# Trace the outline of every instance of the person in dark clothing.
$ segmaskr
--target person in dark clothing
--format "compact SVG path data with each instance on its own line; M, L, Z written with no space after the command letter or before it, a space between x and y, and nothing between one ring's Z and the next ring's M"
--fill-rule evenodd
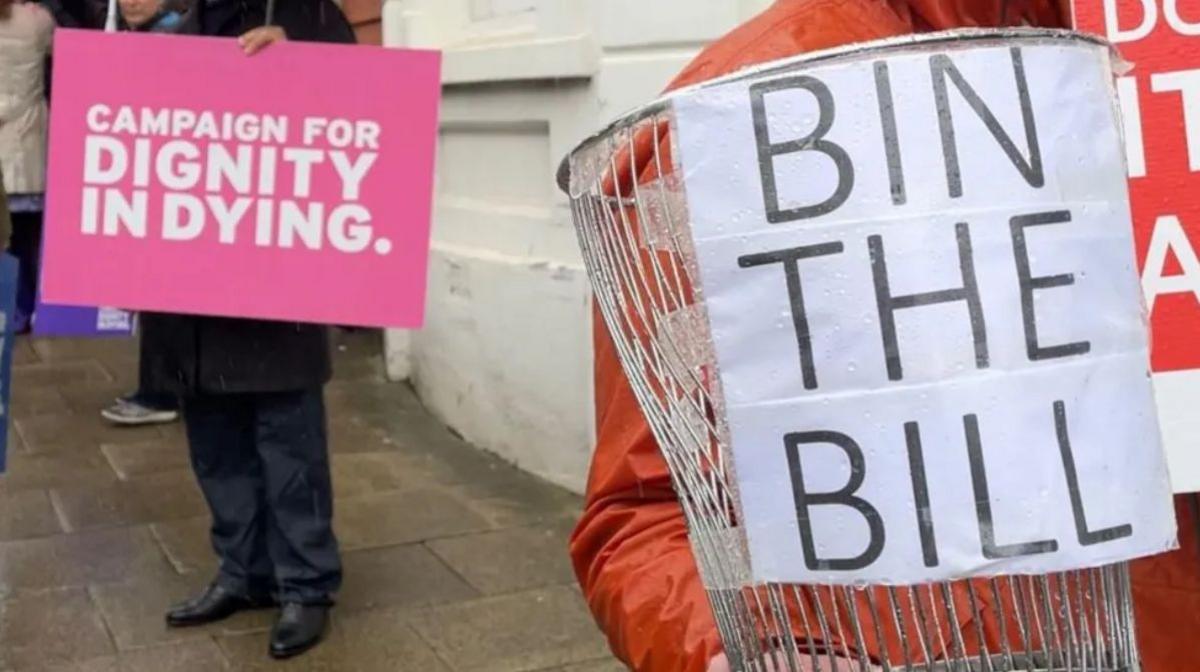
M242 610L280 604L282 608L270 639L270 654L278 659L294 656L317 644L326 630L329 610L343 577L338 547L332 527L333 504L323 391L331 375L331 355L326 326L221 318L149 314L143 316L145 389L181 396L193 468L212 514L211 542L220 560L218 576L201 595L169 610L167 624L179 627L215 622ZM248 55L284 39L353 43L355 35L339 8L329 0L277 0L273 26L263 26L267 9L264 0L203 0L184 21L196 32L216 36L237 36Z
M97 29L102 27L103 3L99 3L92 0L38 0L40 4L47 8L55 19L57 26L65 28L88 29Z
M115 400L113 404L101 411L101 417L114 424L124 426L140 426L176 422L179 417L179 401L175 395L168 393L154 393L140 386L138 390ZM171 9L164 0L119 0L118 30L128 32L174 33L182 26L183 15ZM144 370L145 353L139 353L139 381L147 376Z
M355 43L356 39L353 29L339 7L331 0L275 0L272 4L267 0L196 0L196 6L189 16L193 23L192 29L201 34L213 36L239 37L246 52L252 55L273 42L285 40L337 43ZM274 15L271 25L266 25L267 5L274 4Z

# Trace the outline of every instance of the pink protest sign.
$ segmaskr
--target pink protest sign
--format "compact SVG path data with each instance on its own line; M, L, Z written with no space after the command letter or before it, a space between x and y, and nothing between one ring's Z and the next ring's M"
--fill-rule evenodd
M47 222L42 292L46 301L71 305L115 305L126 309L367 326L417 327L423 316L440 80L438 53L353 46L282 43L250 58L230 39L61 31L56 38Z

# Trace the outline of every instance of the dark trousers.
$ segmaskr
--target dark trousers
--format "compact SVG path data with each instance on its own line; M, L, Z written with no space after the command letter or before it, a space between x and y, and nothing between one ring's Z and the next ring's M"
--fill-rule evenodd
M174 395L153 393L145 392L140 389L128 397L129 400L142 406L157 411L177 411L179 408L179 401Z
M16 303L16 311L18 318L30 319L34 312L37 296L43 221L43 212L12 212L13 230L10 245L10 251L19 262L18 288Z
M281 601L314 604L329 603L341 584L342 571L337 542L332 529L333 502L323 392L319 388L300 392L204 395L185 397L183 407L193 467L212 514L212 544L221 562L217 582L229 591L248 597L277 596Z
M127 399L148 408L158 411L179 411L181 402L175 394L150 391L154 389L153 372L148 368L148 363L153 353L147 354L148 345L145 339L139 338L139 388Z

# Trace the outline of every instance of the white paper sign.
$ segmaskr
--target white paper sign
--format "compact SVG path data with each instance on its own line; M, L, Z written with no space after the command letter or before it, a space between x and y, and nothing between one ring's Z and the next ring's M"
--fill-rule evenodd
M1068 38L894 49L690 91L674 101L681 166L729 423L742 519L756 581L903 584L979 575L1047 572L1100 565L1173 548L1176 528L1149 373L1147 340L1108 52L1096 45Z

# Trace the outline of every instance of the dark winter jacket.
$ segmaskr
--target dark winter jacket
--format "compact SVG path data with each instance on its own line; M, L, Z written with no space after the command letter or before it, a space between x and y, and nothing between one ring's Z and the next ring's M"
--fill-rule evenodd
M283 28L290 40L319 42L352 43L356 41L353 30L342 11L332 0L275 0L273 23ZM195 8L188 13L189 27L184 31L213 36L236 37L254 28L265 24L267 0L195 0Z
M93 0L38 0L39 4L45 6L52 14L58 27L63 28L96 29L103 27L103 17L106 3Z
M319 386L328 381L332 373L328 329L324 326L298 323L154 314L142 316L142 391L167 392L187 396L198 394L293 391ZM340 9L329 0L276 0L275 24L283 28L290 40L353 43L355 35ZM196 8L188 14L180 31L231 37L263 24L266 4L264 0L199 0Z

